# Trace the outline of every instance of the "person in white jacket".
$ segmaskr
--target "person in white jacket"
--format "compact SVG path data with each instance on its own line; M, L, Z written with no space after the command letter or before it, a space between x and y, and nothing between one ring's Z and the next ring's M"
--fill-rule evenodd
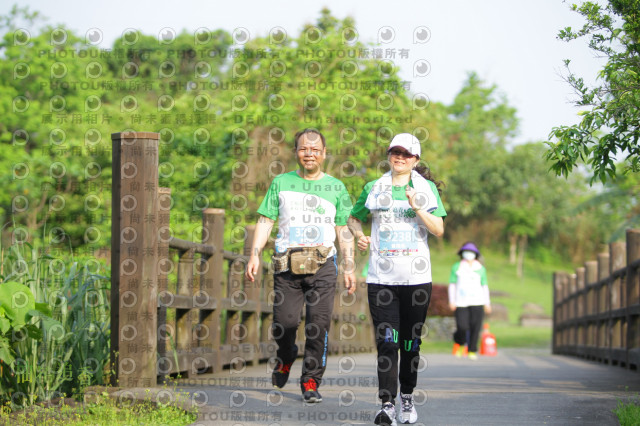
M453 354L460 358L464 353L465 344L468 348L468 357L473 360L477 359L478 340L483 321L484 313L490 314L491 310L489 290L487 280L486 269L478 260L480 253L476 245L472 242L467 242L457 251L461 259L452 266L448 291L450 309L455 311L457 329L453 336L454 340Z

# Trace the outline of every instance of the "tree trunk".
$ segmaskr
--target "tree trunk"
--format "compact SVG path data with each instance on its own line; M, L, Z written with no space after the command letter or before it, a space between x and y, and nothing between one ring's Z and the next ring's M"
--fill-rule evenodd
M517 245L518 236L515 234L509 234L509 242L510 246L509 251L509 263L512 265L516 265Z
M519 247L517 259L517 277L522 279L523 275L524 263L524 258L526 250L528 238L527 235L521 235L519 241Z

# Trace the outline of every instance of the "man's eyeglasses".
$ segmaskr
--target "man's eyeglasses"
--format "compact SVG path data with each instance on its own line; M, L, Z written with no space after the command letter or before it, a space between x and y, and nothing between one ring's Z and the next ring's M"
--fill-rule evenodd
M323 151L318 149L304 148L300 148L296 151L298 151L298 153L303 154L311 153L313 156L317 157L321 155Z
M389 154L395 156L399 156L405 158L410 158L414 157L414 155L406 151L397 150L393 150L393 149L389 151Z

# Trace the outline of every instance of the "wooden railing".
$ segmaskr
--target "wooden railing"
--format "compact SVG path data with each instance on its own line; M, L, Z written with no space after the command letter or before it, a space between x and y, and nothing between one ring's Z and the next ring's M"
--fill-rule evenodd
M555 272L553 280L554 287L553 332L552 349L554 354L572 355L603 362L637 369L640 365L640 230L627 230L625 242L613 243L609 244L609 253L599 254L596 261L588 261L573 274L562 272Z
M174 237L170 226L171 188L158 188L158 134L139 132L113 133L111 325L111 344L112 362L116 371L115 382L124 387L155 386L160 378L177 373L191 378L194 374L216 371L226 367L237 368L267 360L275 356L276 345L271 336L273 288L271 264L263 264L254 283L245 281L244 272L256 225L245 226L243 255L223 250L225 219L225 210L216 208L207 208L202 211L201 241L197 243ZM372 330L368 312L366 291L362 282L353 296L344 291L340 274L338 284L328 351L333 354L375 350ZM304 340L304 319L298 331L298 343L301 354Z

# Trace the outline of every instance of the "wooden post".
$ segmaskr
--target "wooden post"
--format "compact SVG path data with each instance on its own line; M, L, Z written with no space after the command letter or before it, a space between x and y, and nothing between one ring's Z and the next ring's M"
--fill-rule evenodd
M189 305L183 309L176 309L176 335L175 337L176 349L179 355L178 359L180 363L178 367L178 371L185 371L189 374L193 373L192 368L194 353L193 323L195 314L192 303L194 290L194 278L193 274L194 256L194 249L180 250L178 269L177 286L176 292L178 296L186 296L185 299L190 301Z
M610 359L610 355L608 350L610 343L608 329L608 314L606 318L601 314L606 314L610 312L609 284L605 282L609 276L609 253L599 253L597 256L597 275L598 279L596 287L592 293L595 298L594 303L595 312L598 316L594 324L595 330L594 336L595 340L594 344L598 349L598 360Z
M112 133L112 226L111 339L111 359L116 371L118 385L128 387L153 386L157 384L156 358L157 354L157 250L158 228L157 220L158 198L158 144L159 134L143 132Z
M577 267L576 270L576 283L577 291L581 293L577 296L577 317L582 317L585 313L587 301L586 293L584 291L586 285L586 281L585 277L586 271L584 267ZM580 345L580 338L579 343Z
M158 245L158 264L157 268L158 274L158 294L161 300L163 294L168 291L168 276L173 267L169 258L169 240L172 235L170 225L171 188L159 188L158 193ZM167 307L160 303L157 310L158 316L157 324L158 330L158 353L164 357L167 353L169 335L175 335L175 327L167 325Z
M206 257L206 268L200 290L217 303L215 310L201 310L201 322L204 332L208 335L206 343L202 340L199 345L206 348L204 355L215 373L222 370L222 361L220 355L220 302L222 298L222 283L224 260L224 252L223 248L225 220L225 211L221 209L209 208L203 211L203 229L202 244L213 245L216 249L212 256Z
M563 321L561 309L562 293L562 272L554 272L553 277L553 318L552 353L557 354L561 353L561 330L560 323Z
M566 321L570 319L569 314L569 307L568 300L569 294L568 275L567 273L563 273L560 278L561 278L561 295L562 295L560 304L561 308L561 315L562 321ZM567 343L563 338L563 345Z
M576 274L572 274L568 276L568 286L567 293L570 298L568 302L568 319L572 319L576 318L577 314L577 305L576 301L577 299L576 295L577 291L577 278Z
M594 290L591 286L597 282L597 274L598 266L597 261L586 261L585 264L585 275L587 291L587 306L586 315L593 315L596 311L595 306L595 301Z
M627 254L627 265L629 265L640 258L640 229L628 229L626 233L627 243L626 242ZM638 277L638 270L636 269L635 271L631 270L627 272L627 296L626 305L627 307L639 304L640 302L640 283Z
M596 313L596 304L597 300L596 295L596 290L594 285L597 281L597 261L585 261L585 268L586 290L586 303L587 301L586 315L591 316ZM585 335L586 339L585 343L588 349L586 355L590 354L593 347L595 347L597 338L597 332L595 323L591 318L588 321L584 323Z
M242 311L247 302L246 296L242 288L244 273L244 263L237 259L229 263L227 286L227 296L228 302L226 314L226 344L224 348L226 357L230 360L235 357L231 355L240 352L242 341L246 334L244 326L242 323ZM239 368L234 362L233 368Z
M615 242L610 244L610 276L616 271L622 269L626 266L626 244L623 242ZM622 304L621 279L617 277L612 284L611 295L611 305L612 309L618 309L622 307Z
M622 242L615 242L610 244L610 275L626 266L626 244ZM622 334L624 320L617 315L611 326L611 338L612 358L615 351L616 355L614 362L619 362L617 354L622 346L622 342L624 338ZM623 284L623 279L617 277L611 284L611 310L619 310L623 305L624 294L622 290L626 288Z
M260 299L260 294L262 279L262 263L261 261L253 283L245 279L243 288L247 299L250 302L247 307L248 309L244 310L242 316L242 323L246 327L247 333L242 342L251 345L252 351L250 362L253 365L257 365L259 361L260 349L259 345L260 335L259 322L261 306ZM256 225L252 224L245 227L244 256L251 256L251 248L255 232Z
M567 306L568 312L568 319L573 320L577 318L577 302L578 298L576 293L577 291L577 278L576 274L572 274L568 276L569 299L565 302L569 305ZM577 339L578 327L574 325L569 329L569 344L574 348L577 344Z
M263 280L261 317L260 352L262 359L268 359L276 356L276 352L277 346L271 338L271 331L273 323L273 307L269 305L269 301L273 294L274 285L273 282L273 274L272 268L268 274L264 275Z
M563 300L562 304L563 318L565 322L572 320L570 313L571 300L570 295L571 297L570 289L571 291L570 282L570 274L564 273L562 276ZM562 339L563 345L567 348L572 348L571 342L572 326L566 325L563 328Z
M610 275L610 257L609 253L599 253L597 257L598 280L601 284L595 293L597 298L596 309L596 313L602 313L609 310L610 299L607 285L602 284Z

